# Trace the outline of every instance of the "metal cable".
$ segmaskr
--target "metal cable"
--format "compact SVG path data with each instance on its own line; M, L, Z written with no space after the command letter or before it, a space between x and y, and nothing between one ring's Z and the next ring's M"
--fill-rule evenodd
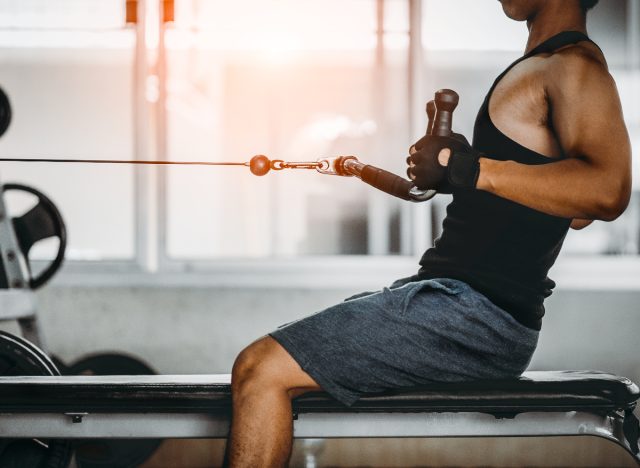
M249 162L220 162L198 161L163 161L141 160L126 160L104 159L73 159L63 158L59 159L49 158L0 158L0 162L18 162L63 163L79 163L102 164L129 164L152 165L191 165L214 166L249 166Z

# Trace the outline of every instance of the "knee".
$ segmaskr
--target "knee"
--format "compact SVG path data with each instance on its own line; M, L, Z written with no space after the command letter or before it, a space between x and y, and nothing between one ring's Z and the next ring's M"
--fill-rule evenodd
M242 350L236 358L232 370L232 377L231 381L232 393L235 395L256 389L264 390L277 385L277 380L273 372L277 367L277 363L274 363L275 357L270 345L266 339L261 339Z
M241 351L236 358L233 365L231 382L232 384L232 388L237 387L242 383L250 379L256 372L260 366L260 361L258 353L255 349L253 344L252 344Z

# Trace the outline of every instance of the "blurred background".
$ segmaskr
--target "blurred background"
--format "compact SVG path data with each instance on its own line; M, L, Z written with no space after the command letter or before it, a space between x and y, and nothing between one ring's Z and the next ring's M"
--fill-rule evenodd
M452 88L460 94L460 104L454 115L454 129L471 138L476 113L495 77L523 52L527 35L526 25L508 20L496 0L0 0L0 84L11 100L14 121L0 141L0 157L36 157L171 160L248 161L255 153L294 162L351 153L363 161L404 175L407 148L425 132L425 104L438 88ZM257 178L244 167L145 167L0 163L0 182L22 182L41 189L55 201L66 220L69 239L65 267L48 286L38 291L40 316L49 349L66 362L95 351L114 350L135 354L163 373L229 373L235 355L242 347L282 323L313 313L362 289L376 289L417 271L417 260L439 234L448 197L440 195L428 203L410 204L387 196L354 179L324 176L312 171L284 171ZM571 232L550 277L559 284L550 300L532 369L598 369L640 380L640 228L639 163L634 159L634 192L627 212L613 223L595 222L584 230ZM640 149L640 0L603 0L589 15L589 33L605 53L620 94L635 155ZM57 248L54 240L38 246L34 255L46 264ZM596 449L581 466L595 466L612 455ZM28 202L16 195L7 205L17 212ZM574 448L571 456L576 463L584 448Z

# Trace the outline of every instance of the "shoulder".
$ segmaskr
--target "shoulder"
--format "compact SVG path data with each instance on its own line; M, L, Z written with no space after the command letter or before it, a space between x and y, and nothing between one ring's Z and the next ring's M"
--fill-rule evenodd
M544 58L542 65L544 72L544 81L549 90L563 91L563 93L580 92L595 87L602 89L616 87L613 79L609 72L605 58L599 48L590 42L581 42L560 49Z
M558 50L545 58L544 85L552 125L566 154L577 154L594 156L594 150L606 155L609 150L606 146L613 141L620 142L627 139L621 104L615 82L609 71L604 57L596 46L587 41Z

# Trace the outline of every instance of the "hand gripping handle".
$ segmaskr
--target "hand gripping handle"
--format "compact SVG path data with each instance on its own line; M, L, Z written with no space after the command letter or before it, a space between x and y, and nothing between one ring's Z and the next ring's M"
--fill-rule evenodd
M405 200L420 202L429 200L435 196L437 192L431 189L427 190L420 190L410 181L397 175L374 166L362 164L355 156L342 156L324 160L328 168L318 168L320 172L327 174L334 174L346 176L351 175L359 178L366 183L386 193ZM426 111L428 118L427 133L442 136L447 136L451 135L452 114L459 101L458 95L454 90L442 89L435 93L435 99L428 102L426 106Z
M420 202L428 200L435 195L435 191L421 191L416 189L412 182L388 171L376 167L371 165L366 165L362 163L354 156L343 156L338 158L334 165L336 172L340 175L352 175L359 178L366 183L384 192L404 200Z
M455 91L448 89L441 89L436 92L434 100L427 102L426 111L428 118L427 135L450 136L452 132L452 120L453 112L457 106L459 101L459 96ZM410 192L412 199L421 201L428 200L437 194L435 190L421 190L412 185Z
M417 201L427 201L435 196L437 192L434 190L429 189L427 190L421 190L416 187L412 182L410 185L409 192L410 200ZM434 100L429 100L426 105L426 113L428 118L428 122L426 130L426 135L431 135L433 130L434 124L434 119L436 112L436 104Z

